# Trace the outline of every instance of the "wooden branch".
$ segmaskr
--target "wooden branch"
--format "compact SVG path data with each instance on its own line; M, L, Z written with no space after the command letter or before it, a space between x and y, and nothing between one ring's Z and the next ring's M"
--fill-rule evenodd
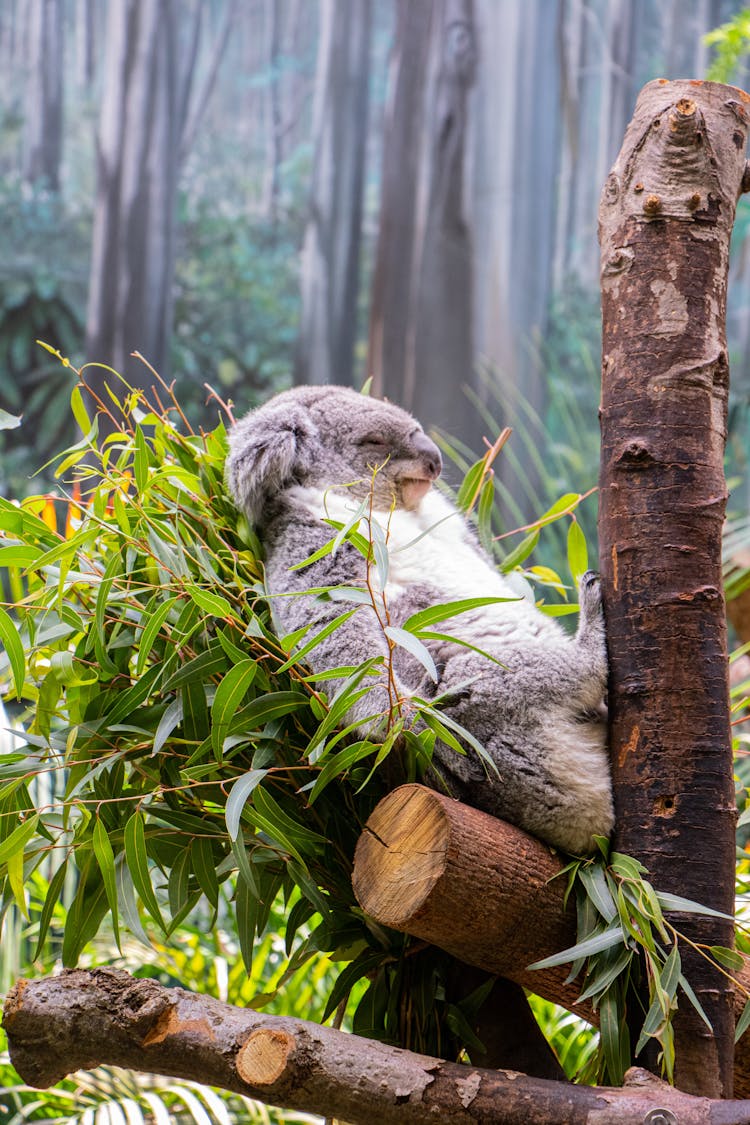
M615 846L645 863L656 885L731 915L734 907L735 807L728 695L726 625L721 572L721 537L726 496L723 466L728 394L728 365L725 323L729 242L744 171L750 95L718 83L658 80L645 86L602 196L599 215L602 268L603 355L601 425L600 552L610 665L609 703L616 817ZM713 1026L713 1037L690 1004L681 1005L675 1021L676 1083L694 1093L731 1097L734 1017L730 984L704 959L687 949L683 967ZM728 946L734 942L732 921L704 915L677 915L674 921L693 941ZM657 1062L646 1050L646 1066Z
M533 992L566 1007L594 1024L599 1020L590 1003L577 1004L582 982L566 983L569 965L533 972L526 966L576 944L575 911L572 902L564 909L565 878L554 878L562 870L562 862L547 846L517 828L419 785L404 785L390 794L376 806L360 839L355 856L353 886L360 905L376 921L434 944L465 962L506 977ZM750 1037L744 1036L737 1045L735 1056L735 1089L737 1096L750 1097ZM745 967L736 977L750 991L750 958L745 959ZM736 992L734 1019L739 1018L746 996Z
M503 1071L490 1071L423 1056L294 1018L270 1017L176 988L168 989L150 979L136 979L118 970L69 970L56 977L18 981L7 997L3 1018L14 1066L25 1081L45 1088L77 1069L104 1064L204 1082L275 1105L338 1117L357 1125L433 1125L438 1120L457 1125L585 1125L590 1122L641 1125L644 1120L679 1120L680 1125L741 1125L749 1120L750 1102L714 1103L678 1092L642 1070L631 1070L622 1089L578 1087Z

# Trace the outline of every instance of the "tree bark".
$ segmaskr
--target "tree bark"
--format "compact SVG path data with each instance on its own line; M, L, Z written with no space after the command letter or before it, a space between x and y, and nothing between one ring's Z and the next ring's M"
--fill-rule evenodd
M362 213L368 113L369 60L372 8L370 0L340 6L333 0L322 0L314 118L315 157L308 219L302 258L302 306L295 375L298 383L353 383L354 348L356 339Z
M603 342L600 549L610 662L610 709L617 848L644 861L655 885L732 915L734 907L735 810L728 698L726 628L721 573L721 534L726 496L723 468L728 385L725 315L729 239L744 172L748 95L716 83L659 80L645 86L602 197L600 212ZM702 958L687 951L684 970L712 1023L712 1037L690 1005L681 1005L675 1023L677 1085L694 1093L731 1097L733 1014L731 986ZM674 922L692 941L732 946L732 921L695 915L675 915Z
M415 1054L309 1022L238 1009L206 997L113 970L70 970L57 977L18 981L7 997L3 1017L13 1063L25 1082L45 1088L80 1068L103 1064L200 1081L283 1107L334 1116L356 1125L429 1125L438 1120L460 1125L584 1125L642 1125L644 1120L679 1120L680 1125L741 1125L749 1119L750 1103L713 1102L678 1092L642 1070L631 1070L622 1089L584 1087L530 1078L511 1071L488 1071Z
M577 942L574 903L564 904L566 880L558 877L564 864L549 847L521 830L434 791L412 784L397 788L376 806L358 843L354 861L353 886L361 907L379 923L437 945L462 961L497 974L596 1023L599 1018L589 1002L577 1003L583 982L567 980L570 965L530 971L527 966L572 946ZM738 1042L735 1060L735 1091L743 1097L750 1096L750 1037L745 1036ZM745 959L745 968L736 976L746 991L735 995L734 1019L740 1016L750 984L750 958Z

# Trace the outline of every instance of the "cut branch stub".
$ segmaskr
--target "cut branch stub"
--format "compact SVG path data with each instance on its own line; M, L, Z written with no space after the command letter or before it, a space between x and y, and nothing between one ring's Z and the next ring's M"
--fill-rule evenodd
M729 242L744 172L750 98L740 90L714 83L658 80L643 88L619 155L603 191L600 213L603 343L600 544L610 663L610 705L617 848L643 860L655 885L731 914L733 910L735 814L728 701L726 631L721 576L721 536L726 496L723 468L728 388L725 318ZM687 956L684 968L713 1024L713 1038L685 1000L681 1001L676 1026L677 1080L685 1089L715 1096L731 1096L732 1000L728 983L701 958ZM731 946L732 923L702 916L675 917L674 921L693 940Z

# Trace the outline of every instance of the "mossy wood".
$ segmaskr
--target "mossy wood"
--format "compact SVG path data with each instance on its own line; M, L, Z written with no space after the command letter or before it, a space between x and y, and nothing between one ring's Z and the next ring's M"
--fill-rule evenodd
M721 539L726 497L723 463L727 416L728 366L725 327L728 255L737 198L742 190L750 97L738 89L715 83L658 80L643 88L622 147L603 191L600 209L603 334L601 429L600 549L610 662L611 745L616 807L616 847L644 862L655 885L732 915L734 907L735 815L728 694L726 625L721 573ZM675 1025L676 1083L684 1089L714 1097L731 1096L734 1017L730 982L701 957L686 950L683 968L712 1023L712 1036L690 1004L681 1003ZM693 941L730 947L734 939L731 920L695 915L674 919Z

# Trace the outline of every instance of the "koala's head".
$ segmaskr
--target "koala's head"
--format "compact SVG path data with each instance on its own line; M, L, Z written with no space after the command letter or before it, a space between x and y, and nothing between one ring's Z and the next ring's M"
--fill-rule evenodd
M349 494L362 499L373 489L375 507L386 510L392 506L415 510L442 468L440 452L411 415L394 405L364 396L349 388L330 386L298 387L282 393L238 422L230 433L230 450L226 470L227 483L235 501L255 524L262 524L264 515L275 498L291 485L300 484L325 489L346 486Z

